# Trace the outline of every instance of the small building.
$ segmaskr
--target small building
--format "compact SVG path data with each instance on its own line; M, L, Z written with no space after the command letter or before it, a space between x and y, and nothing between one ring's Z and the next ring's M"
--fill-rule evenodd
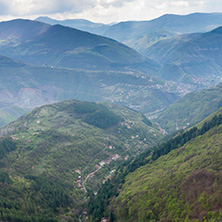
M102 219L101 217L101 222L109 222L110 220L105 217L103 217Z
M75 172L79 174L81 174L80 170L78 169L76 169Z
M105 161L102 161L99 163L100 165L101 166L105 165Z
M85 216L87 213L87 208L84 208L83 213Z
M124 158L124 160L128 160L129 156L130 155L126 155Z
M97 163L95 166L95 169L99 169L100 167Z

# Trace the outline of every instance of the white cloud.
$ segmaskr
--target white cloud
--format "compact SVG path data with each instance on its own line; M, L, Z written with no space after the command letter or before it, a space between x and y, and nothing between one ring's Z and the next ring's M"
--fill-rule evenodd
M123 5L128 3L131 2L136 1L134 0L99 0L98 2L98 6L103 6L107 8L108 7L115 6L113 7L118 7L118 8L123 6Z
M194 12L210 12L215 11L219 12L222 11L222 0L9 0L0 0L0 15L7 17L36 17L40 15L47 15L52 17L61 19L72 18L84 18L99 22L106 22L130 20L148 20L166 13L181 14L188 14Z

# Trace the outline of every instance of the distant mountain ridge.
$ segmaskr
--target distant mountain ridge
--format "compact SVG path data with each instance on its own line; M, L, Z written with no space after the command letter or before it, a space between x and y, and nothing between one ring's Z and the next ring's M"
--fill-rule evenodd
M67 26L89 32L94 34L98 34L103 35L104 31L105 33L111 25L107 25L100 23L95 23L85 19L74 19L58 20L50 18L50 17L43 16L35 19L35 21L43 22L48 24L53 25L59 24L65 26Z
M202 33L207 32L216 28L222 25L222 13L194 13L192 14L184 15L166 14L155 19L147 21L131 21L121 22L114 25L109 28L103 35L117 40L133 48L145 56L148 48L157 42L166 39L170 39L177 35L195 33Z
M110 69L136 69L152 73L156 72L159 68L159 66L156 62L144 57L134 50L114 40L99 36L72 28L56 25L52 26L35 21L25 20L20 19L7 22L0 23L0 32L1 30L0 39L4 42L0 47L0 53L3 55L22 60L22 61L36 65L43 65L45 64L58 67L74 68L99 70Z
M168 80L179 81L184 82L188 82L194 77L206 78L207 79L214 80L222 76L222 64L221 66L222 53L221 48L222 50L222 27L219 27L209 32L196 34L192 34L179 36L169 40L165 40L158 42L147 49L146 55L162 64L162 69L160 73L161 78Z
M36 37L45 32L50 28L50 25L39 22L37 22L30 20L20 19L16 19L10 21L0 22L0 39L9 42L20 43L20 42L35 38Z
M197 32L204 32L209 31L221 25L222 25L222 13L192 13L194 14L182 15L166 14L162 16L152 20L148 21L131 21L123 22L113 25L109 29L104 35L122 42L124 42L130 39L136 39L143 36L147 33L151 33L160 30L173 32L181 34ZM125 32L128 35L124 35Z

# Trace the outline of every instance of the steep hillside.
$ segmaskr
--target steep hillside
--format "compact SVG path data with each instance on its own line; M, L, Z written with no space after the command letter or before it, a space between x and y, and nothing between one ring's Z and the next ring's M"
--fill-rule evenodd
M222 13L193 13L195 14L183 15L179 15L167 14L152 20L148 21L132 21L122 22L111 26L105 34L105 36L115 39L126 44L128 42L130 47L134 46L130 44L131 40L137 41L141 41L148 34L154 33L158 31L164 33L165 32L169 32L177 34L193 33L200 32L204 32L209 31L221 25L222 25ZM147 44L150 44L151 39L148 38L148 41L143 43L143 48L147 48ZM134 45L136 50L142 49L142 47L137 47L137 45ZM162 38L167 38L171 36L165 36Z
M155 60L159 61L161 64L165 64L169 62L172 58L173 57L167 57L168 54L170 54L175 51L182 45L185 43L190 41L191 40L201 36L201 33L193 33L191 34L187 34L179 35L175 36L170 39L167 39L159 41L146 49L145 50L143 53L147 56L154 59Z
M78 68L92 70L123 70L134 69L147 72L148 73L155 73L161 67L154 61L144 57L134 50L122 44L110 39L85 32L72 28L66 27L59 25L50 26L36 21L22 20L14 20L12 21L0 23L0 29L2 33L0 37L1 42L0 49L0 54L21 60L34 65L47 65L59 67L74 68ZM27 34L31 29L31 34ZM33 27L29 30L30 25Z
M190 82L194 82L203 81L203 79L214 80L220 79L222 74L222 68L221 63L222 55L221 51L222 43L222 26L212 31L201 34L184 36L180 37L176 37L175 39L162 41L152 46L147 51L147 55L163 64L163 66L159 76L164 79L187 83Z
M162 42L163 40L167 40L176 39L173 37L177 37L178 35L178 34L171 32L163 30L159 30L149 33L146 34L138 38L134 38L124 41L123 43L139 52L143 55L148 56L146 55L150 55L150 47L156 43L158 42ZM150 57L151 59L151 56Z
M110 26L111 25L107 25L100 23L96 23L83 19L74 19L60 20L56 20L49 17L39 17L34 20L37 21L45 23L52 25L56 25L57 24L74 28L84 31L90 32L90 33L102 35L107 31Z
M70 100L45 106L36 109L1 130L0 134L9 136L0 140L0 186L3 191L0 195L0 220L25 221L61 221L70 219L76 221L79 210L83 207L87 195L86 190L96 192L100 183L104 180L108 179L118 166L122 162L159 142L162 136L147 118L141 114L126 108L110 104L99 104L87 102L82 102L74 100Z
M202 124L172 138L158 147L152 152L147 152L118 171L114 177L101 188L94 200L94 204L90 201L88 212L93 215L92 221L99 221L102 216L109 217L111 221L136 221L140 222L145 221L208 221L221 220L222 216L221 212L222 206L221 202L222 198L222 183L221 148L222 142L221 138L222 134L222 111L220 110L202 123ZM108 192L105 198L104 191ZM110 198L108 202L106 198Z
M204 119L211 114L217 111L222 105L222 84L220 84L213 88L202 90L203 91L192 92L184 96L168 107L155 118L155 119L167 132L171 133L179 129L188 127L195 124L200 121Z
M0 106L0 127L4 127L5 126L12 121L13 121L26 113L31 110L28 108L21 107L10 103L4 102L1 101Z

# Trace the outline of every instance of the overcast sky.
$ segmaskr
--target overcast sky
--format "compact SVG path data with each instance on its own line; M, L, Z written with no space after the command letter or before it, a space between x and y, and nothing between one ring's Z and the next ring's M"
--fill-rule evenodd
M26 18L33 19L39 16L48 16L57 19L61 19L84 18L96 22L109 23L130 20L149 20L160 16L164 14L187 14L195 12L222 12L222 0L0 0L0 20L7 20L17 18Z

